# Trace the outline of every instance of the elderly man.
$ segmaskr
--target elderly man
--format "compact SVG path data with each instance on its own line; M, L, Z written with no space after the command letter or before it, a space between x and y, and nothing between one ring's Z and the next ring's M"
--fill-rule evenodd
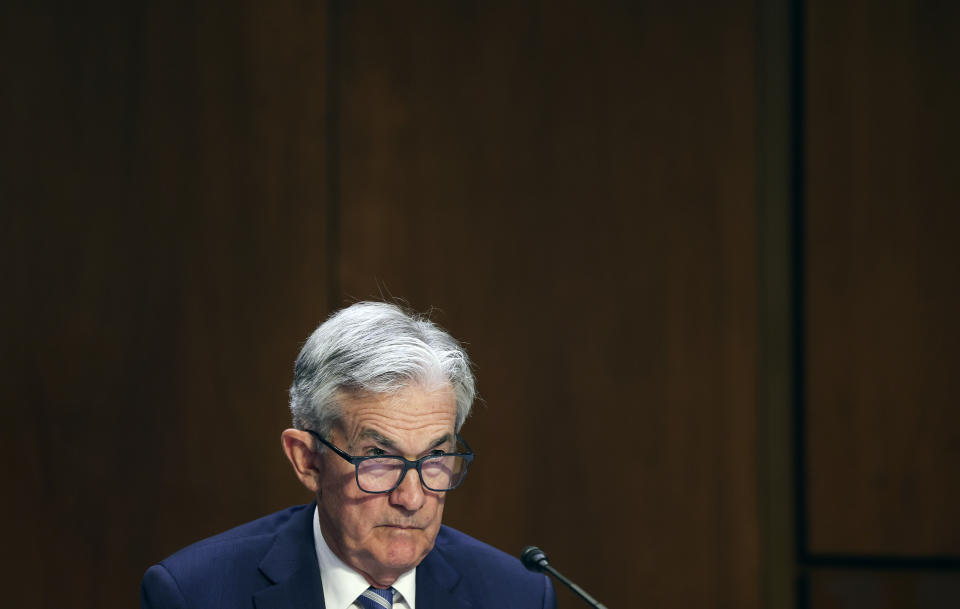
M264 609L326 608L491 609L556 607L553 587L545 576L526 571L516 559L440 523L446 495L462 483L474 454L458 434L471 408L475 392L468 357L458 342L427 319L414 316L391 304L363 302L335 313L310 336L297 359L290 399L294 428L282 432L282 446L298 478L317 497L314 504L289 508L185 548L147 571L142 584L142 607L154 609L183 608L212 609L238 607Z

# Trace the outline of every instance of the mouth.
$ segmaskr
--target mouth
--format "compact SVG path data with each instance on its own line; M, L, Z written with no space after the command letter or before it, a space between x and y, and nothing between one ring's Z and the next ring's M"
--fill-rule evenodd
M422 527L410 525L389 524L385 524L381 527L399 530L418 530L422 529Z

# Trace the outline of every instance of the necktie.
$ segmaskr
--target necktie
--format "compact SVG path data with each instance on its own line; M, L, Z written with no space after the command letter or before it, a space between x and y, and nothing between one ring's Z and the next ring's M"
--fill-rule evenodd
M356 602L365 609L392 609L393 593L393 588L381 589L371 587L366 590L358 597Z

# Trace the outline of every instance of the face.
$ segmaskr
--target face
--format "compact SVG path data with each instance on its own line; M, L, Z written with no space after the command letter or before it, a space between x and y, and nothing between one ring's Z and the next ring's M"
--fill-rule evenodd
M445 494L426 490L415 470L409 470L398 488L387 494L367 494L356 485L355 467L327 449L318 458L318 512L324 537L333 552L346 563L366 576L371 583L390 586L398 576L416 566L432 548L441 523ZM455 398L451 389L427 390L414 385L394 395L368 396L342 400L344 415L339 425L335 426L328 440L349 454L356 456L384 454L403 456L409 460L415 460L435 450L453 451L455 447Z

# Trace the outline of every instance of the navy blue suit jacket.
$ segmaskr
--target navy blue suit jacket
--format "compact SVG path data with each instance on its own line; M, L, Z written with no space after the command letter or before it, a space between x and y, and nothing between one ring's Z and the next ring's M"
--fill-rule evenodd
M313 504L289 508L189 546L150 568L143 578L141 596L142 609L319 609L324 607L322 587L313 538ZM519 560L444 525L438 534L434 548L416 568L416 609L503 609L556 608L556 599L552 585L547 576L526 571Z

